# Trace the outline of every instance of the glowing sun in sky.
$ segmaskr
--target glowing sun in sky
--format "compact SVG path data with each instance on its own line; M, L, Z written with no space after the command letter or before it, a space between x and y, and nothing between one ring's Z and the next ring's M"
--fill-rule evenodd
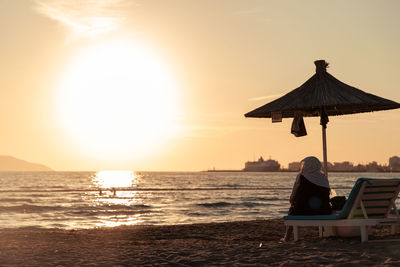
M131 42L109 42L87 48L78 53L66 70L57 91L57 98L58 118L63 130L78 147L82 153L88 153L99 158L124 158L141 155L152 150L176 132L176 118L178 111L178 92L168 66L148 48Z

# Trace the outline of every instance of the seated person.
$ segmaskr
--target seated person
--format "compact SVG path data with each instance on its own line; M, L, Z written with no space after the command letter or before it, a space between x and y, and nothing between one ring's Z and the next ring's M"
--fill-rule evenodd
M322 163L315 157L307 157L301 161L300 171L296 178L290 198L290 202L291 206L288 215L322 215L331 214L332 210L330 204L330 188L328 179L321 171ZM292 233L293 229L292 227L287 227L285 237L280 241L288 241Z

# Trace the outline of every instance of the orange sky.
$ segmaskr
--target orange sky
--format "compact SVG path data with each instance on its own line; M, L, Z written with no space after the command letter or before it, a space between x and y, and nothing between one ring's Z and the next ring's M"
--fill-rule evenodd
M99 1L55 1L51 0L17 1L2 0L0 4L0 63L1 113L0 154L10 155L29 161L42 163L56 170L89 170L118 169L174 171L243 168L245 161L262 156L275 159L284 165L310 155L322 158L321 131L318 118L305 118L308 136L297 138L290 134L291 119L284 119L283 123L273 124L268 119L244 119L244 114L299 86L315 72L313 60L324 59L330 63L329 72L341 81L371 93L400 102L400 68L399 1L247 1L127 1L121 0ZM400 154L400 110L388 111L331 118L327 128L329 161L350 161L356 163L366 163L374 160L386 165L389 157ZM135 75L148 76L148 80L132 81Z

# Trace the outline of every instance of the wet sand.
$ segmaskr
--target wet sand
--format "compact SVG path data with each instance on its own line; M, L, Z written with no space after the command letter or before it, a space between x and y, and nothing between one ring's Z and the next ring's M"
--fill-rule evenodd
M163 265L186 266L211 266L215 265L236 266L352 266L363 266L367 265L378 266L400 266L400 235L389 235L389 229L384 228L378 229L374 238L370 237L371 242L361 243L359 238L319 238L317 228L301 228L300 235L300 241L283 243L278 242L284 230L283 220L278 219L273 220L165 226L133 226L84 230L32 230L26 229L0 230L0 266L7 266L156 266Z

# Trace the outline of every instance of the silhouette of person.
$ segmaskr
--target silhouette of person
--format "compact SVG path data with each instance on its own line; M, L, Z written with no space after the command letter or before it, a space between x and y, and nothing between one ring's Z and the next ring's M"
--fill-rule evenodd
M303 159L300 164L300 171L296 178L289 201L291 205L289 210L288 215L320 215L331 214L332 210L330 204L330 187L328 179L321 171L322 163L315 157L311 156ZM287 227L285 235L280 241L288 241L292 233L293 229L292 227Z

